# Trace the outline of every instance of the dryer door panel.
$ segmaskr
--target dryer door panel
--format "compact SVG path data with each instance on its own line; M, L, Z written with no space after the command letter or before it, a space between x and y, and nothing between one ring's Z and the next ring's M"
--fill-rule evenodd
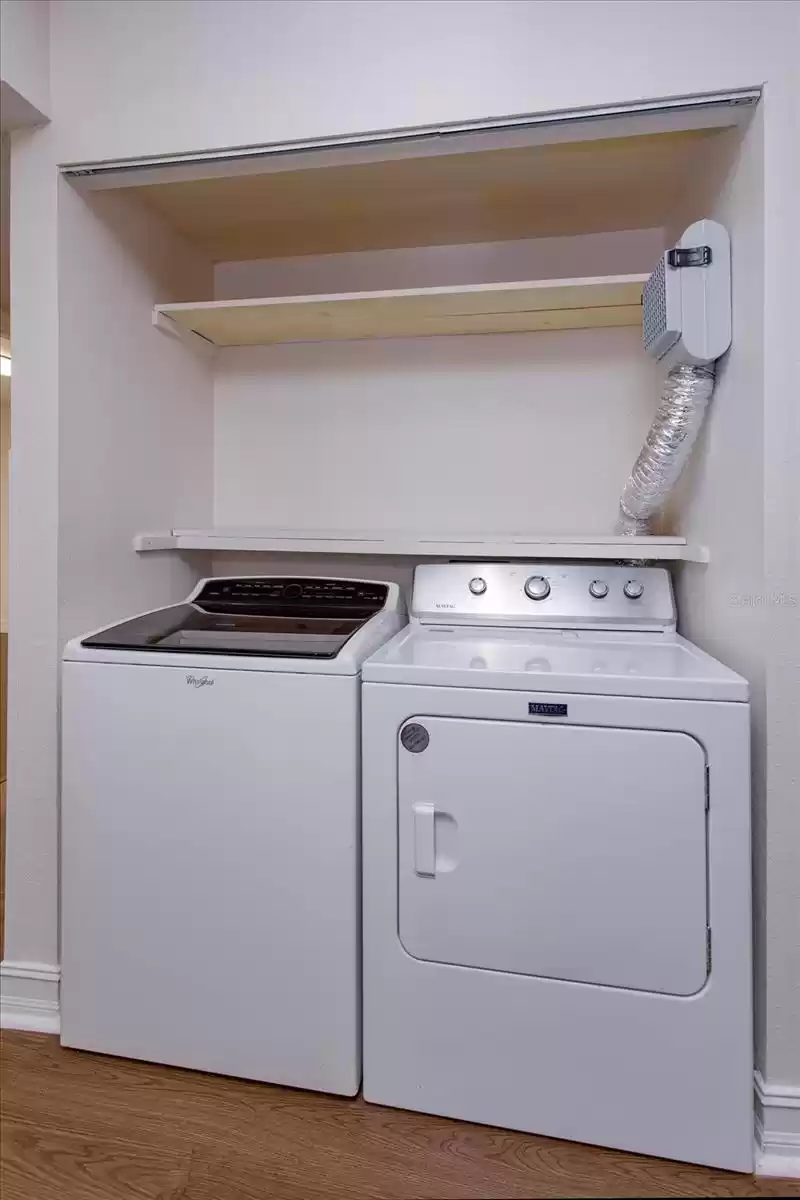
M406 952L422 960L680 995L694 994L707 978L707 866L704 750L690 735L672 732L419 716L406 722L398 739L399 935Z

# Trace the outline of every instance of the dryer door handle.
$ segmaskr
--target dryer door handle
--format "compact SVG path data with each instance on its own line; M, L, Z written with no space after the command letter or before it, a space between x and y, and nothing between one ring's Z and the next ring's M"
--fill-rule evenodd
M435 839L435 809L432 804L424 803L414 803L412 807L414 830L414 867L416 874L426 876L435 876L436 872L435 865L436 854Z

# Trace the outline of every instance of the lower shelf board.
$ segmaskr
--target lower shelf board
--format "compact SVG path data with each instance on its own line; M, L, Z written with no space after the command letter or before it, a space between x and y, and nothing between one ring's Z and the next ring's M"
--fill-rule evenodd
M247 529L219 528L202 530L174 529L168 532L135 535L133 545L137 552L165 550L367 555L412 557L580 559L675 561L708 562L709 556L706 547L688 544L684 538L667 536L631 537L608 535L460 534L429 535L400 531Z
M592 278L507 282L352 293L242 299L159 305L154 308L154 323L165 331L195 334L212 346L240 346L298 342L341 341L379 338L504 333L641 325L643 275L621 275Z

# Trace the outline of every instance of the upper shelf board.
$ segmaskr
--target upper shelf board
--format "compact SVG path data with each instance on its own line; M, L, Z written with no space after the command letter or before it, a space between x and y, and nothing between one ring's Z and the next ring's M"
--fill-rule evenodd
M708 562L706 547L688 545L685 538L674 536L628 537L608 535L464 534L423 535L401 531L334 530L232 529L174 530L168 532L136 535L133 544L136 551L177 550L405 556L409 557L508 558L681 561Z
M337 152L350 156L347 162L333 159L329 150L257 156L249 164L209 157L185 170L208 171L208 178L182 179L180 165L163 169L159 182L146 182L149 173L140 165L117 183L131 182L130 192L157 212L174 229L215 262L332 254L394 248L478 243L671 226L677 206L709 172L709 157L733 151L735 142L725 130L702 128L655 132L664 122L664 113L652 115L633 137L627 120L606 122L604 135L597 120L561 123L534 135L547 138L547 144L527 144L532 134L521 129L467 134L458 153L449 137L423 137L417 146L380 140L365 147L353 143ZM504 144L521 136L523 144ZM492 135L503 143L490 147ZM684 110L683 120L697 120ZM728 114L746 110L728 107Z
M641 292L646 275L624 275L589 278L484 284L368 292L156 305L153 319L160 325L165 317L185 331L193 332L219 347L382 338L498 333L641 325Z

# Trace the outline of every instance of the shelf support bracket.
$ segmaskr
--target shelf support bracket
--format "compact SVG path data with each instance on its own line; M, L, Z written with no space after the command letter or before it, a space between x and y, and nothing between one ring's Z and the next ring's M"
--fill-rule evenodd
M133 549L138 552L174 549L178 547L178 538L172 534L148 534L136 534L133 539Z
M168 335L182 341L191 348L207 356L213 356L217 348L215 344L205 337L178 324L167 314L154 307L152 317L152 323L155 328Z

